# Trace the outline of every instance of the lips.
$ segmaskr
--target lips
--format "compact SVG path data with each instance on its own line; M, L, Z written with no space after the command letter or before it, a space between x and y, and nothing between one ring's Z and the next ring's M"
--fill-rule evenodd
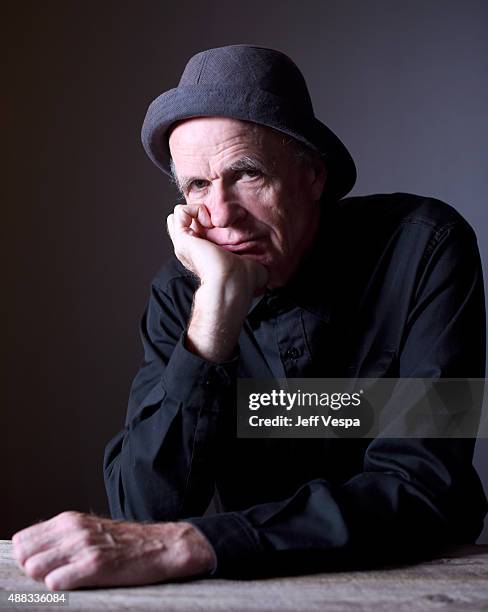
M229 251L235 252L239 252L249 250L256 247L261 240L258 238L253 238L253 239L231 243L225 243L219 244L217 245Z

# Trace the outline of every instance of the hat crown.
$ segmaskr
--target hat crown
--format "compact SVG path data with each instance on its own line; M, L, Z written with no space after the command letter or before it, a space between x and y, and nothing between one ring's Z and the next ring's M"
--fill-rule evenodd
M267 48L241 44L209 49L196 54L187 63L177 87L163 93L150 104L143 124L141 136L145 150L154 163L167 174L171 176L171 155L168 138L171 126L182 120L198 117L224 117L256 123L278 131L300 142L321 155L327 165L327 178L322 200L338 200L351 190L356 178L356 169L353 161L345 146L329 128L315 117L308 89L301 71L289 57L280 51Z
M288 104L293 104L298 112L313 116L313 109L311 100L305 80L301 72L294 62L284 53L272 49L248 45L233 45L222 47L214 48L195 54L188 62L184 70L179 83L179 87L199 85L206 87L253 90L259 89L273 94Z

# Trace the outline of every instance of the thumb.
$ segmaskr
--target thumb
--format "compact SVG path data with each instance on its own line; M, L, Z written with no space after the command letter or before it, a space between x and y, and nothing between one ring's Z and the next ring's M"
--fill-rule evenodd
M211 221L210 214L205 204L203 204L199 207L198 212L197 219L200 224L204 227L208 229L214 227Z

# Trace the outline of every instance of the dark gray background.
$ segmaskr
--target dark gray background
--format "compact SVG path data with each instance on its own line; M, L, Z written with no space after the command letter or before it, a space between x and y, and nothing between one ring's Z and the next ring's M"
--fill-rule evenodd
M145 156L139 141L139 131L148 103L161 92L174 86L189 56L204 48L236 43L251 43L274 47L288 53L302 69L309 84L317 115L342 137L357 162L359 177L353 194L406 191L439 197L455 206L476 229L485 266L488 259L487 211L488 165L488 2L469 0L462 1L320 1L174 2L98 2L66 1L12 2L3 16L6 68L0 117L6 130L3 154L4 299L6 309L7 409L2 411L2 516L0 537L9 538L14 530L68 508L106 512L101 466L104 444L123 424L129 386L141 358L137 327L152 277L170 250L162 225L175 200L174 190ZM476 464L487 487L488 440L478 442Z

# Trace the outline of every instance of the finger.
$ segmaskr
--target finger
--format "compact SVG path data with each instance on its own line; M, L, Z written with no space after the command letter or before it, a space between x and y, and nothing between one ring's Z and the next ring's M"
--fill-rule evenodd
M166 225L166 229L169 236L176 249L177 240L178 238L178 234L175 230L174 223L174 214L170 214L167 218ZM183 234L197 235L197 232L193 230L190 226L182 231L180 235Z
M195 218L198 216L199 210L201 206L204 206L203 203L194 203L190 204L184 203L186 204L177 204L174 208L173 213L177 214L179 211L183 211L191 216Z
M194 218L188 211L175 209L175 213L171 217L169 224L169 231L171 239L175 245L179 238L188 235L195 237L202 237L202 227L195 216Z
M51 590L64 590L95 586L113 586L137 584L143 584L145 579L139 579L132 559L128 564L121 562L113 552L113 546L108 546L93 546L68 562L60 565L48 573L44 578L45 585Z
M71 552L60 547L52 548L29 557L26 561L23 568L27 575L36 580L44 579L45 576L53 570L70 562L72 558Z
M208 229L213 228L214 226L211 221L210 214L207 207L206 207L204 203L199 206L197 218L199 224Z
M22 566L29 557L48 548L54 544L60 538L59 529L59 521L55 521L56 517L55 518L29 527L16 533L12 538L13 546L13 555L17 562Z
M50 572L44 577L44 582L48 589L57 591L60 590L70 590L85 586L103 586L97 573L96 560L94 557L91 561L89 558L84 560L80 560L70 563L63 564Z
M103 549L92 549L83 558L61 565L50 572L44 577L44 583L49 590L70 590L85 587L109 587L151 584L171 577L171 573L158 567L151 567L152 563L148 566L146 571L134 566L134 559L118 560L105 555Z
M179 229L183 230L188 229L191 225L192 221L197 218L198 214L198 210L194 206L188 205L177 205L174 210L173 216L174 218L174 225L175 229Z
M172 231L173 233L173 219L174 215L173 214L169 214L166 220L166 229L168 234L173 241Z
M196 230L200 231L202 227L205 228L210 228L214 227L212 223L208 209L203 203L197 204L176 205L174 211L176 221L184 227L188 227L191 225Z
M84 557L89 549L106 545L106 538L103 528L95 523L84 528L63 536L56 543L45 550L30 556L25 562L23 568L26 573L35 579L42 578L53 569L57 567L71 562L81 555Z
M60 541L65 539L67 534L76 533L82 530L89 518L82 513L70 511L66 511L46 521L29 527L13 535L13 554L19 564L23 565L28 558L34 555L57 545Z
M196 236L201 237L205 237L205 230L213 228L214 226L211 221L210 215L207 208L204 204L200 204L198 210L197 217L192 220L191 228Z
M12 540L14 545L19 543L24 542L30 539L39 537L42 533L49 533L52 529L56 521L58 515L50 519L30 526L19 531L13 535Z
M25 563L30 557L50 548L56 543L56 536L48 535L40 535L40 537L27 539L14 545L13 552L14 557L20 566L23 567Z
M193 220L188 231L194 235L196 236L200 236L202 232L201 228L198 223L194 218Z

